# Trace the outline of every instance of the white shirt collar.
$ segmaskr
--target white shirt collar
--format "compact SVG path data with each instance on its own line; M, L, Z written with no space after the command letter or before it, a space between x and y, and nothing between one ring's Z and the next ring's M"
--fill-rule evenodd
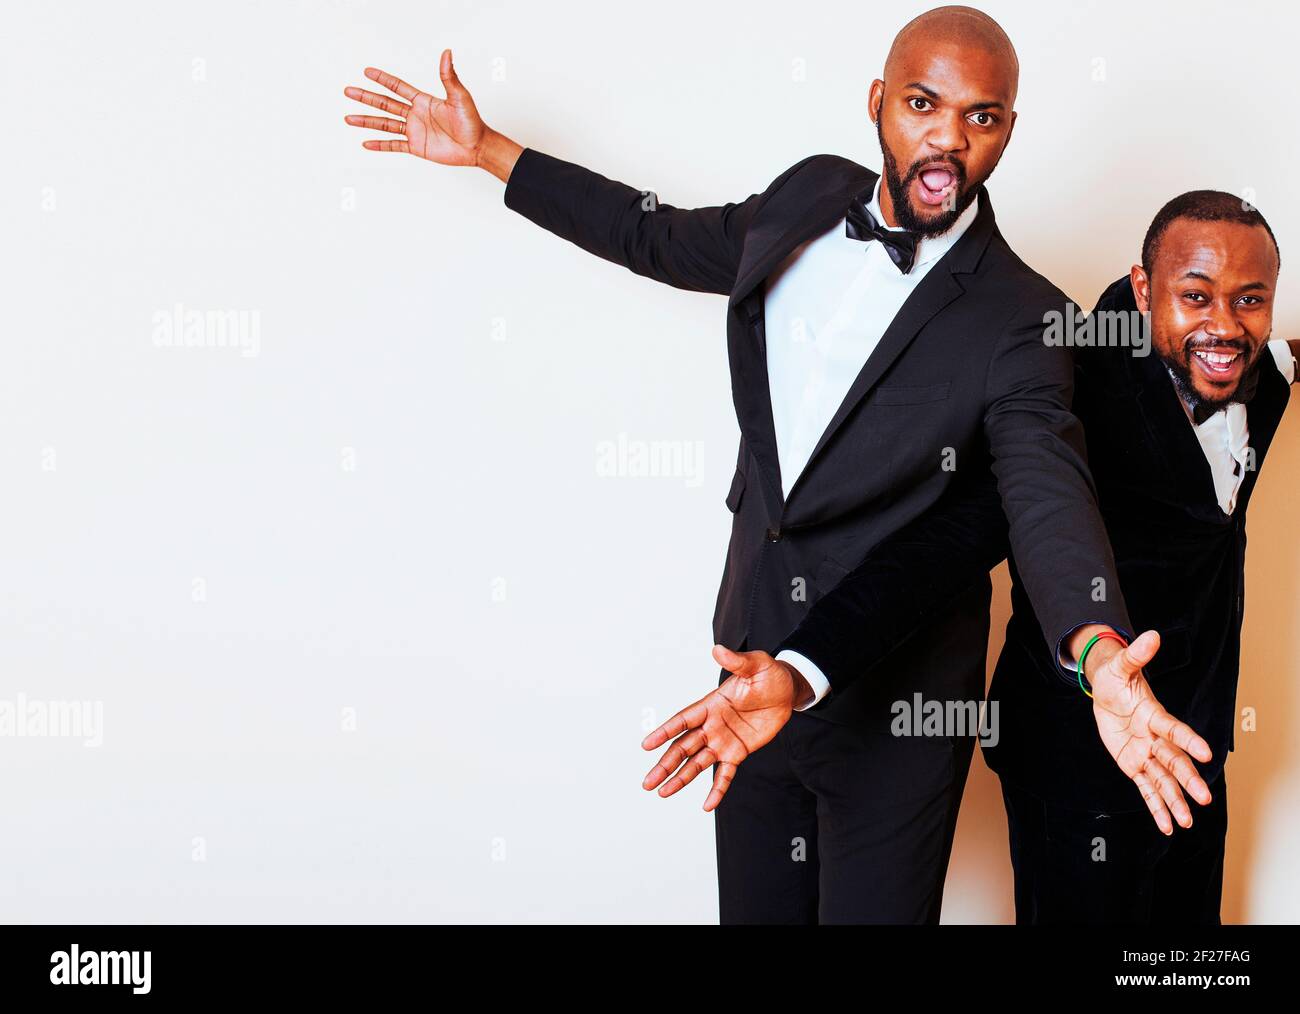
M929 263L936 260L952 248L974 221L978 213L978 196L962 213L951 227L945 232L937 236L921 237L913 267ZM900 227L886 225L879 201L880 188L884 177L878 177L867 209L882 226L893 231L905 231Z

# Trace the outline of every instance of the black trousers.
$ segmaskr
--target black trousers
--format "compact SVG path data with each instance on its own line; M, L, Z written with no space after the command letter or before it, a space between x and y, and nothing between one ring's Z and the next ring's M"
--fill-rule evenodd
M1206 808L1188 799L1194 822L1190 830L1176 826L1172 837L1162 835L1148 812L1101 813L1062 808L1001 779L1008 819L1011 856L1014 874L1017 924L1122 925L1219 925L1227 817L1225 780L1221 773L1209 786L1213 799Z
M773 741L744 761L715 816L721 923L726 924L937 923L961 797L975 744L974 736L893 736L884 723L873 723L871 731L796 714Z

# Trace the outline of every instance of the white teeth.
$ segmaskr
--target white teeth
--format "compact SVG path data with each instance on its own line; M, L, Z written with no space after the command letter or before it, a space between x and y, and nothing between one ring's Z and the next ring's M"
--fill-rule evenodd
M1220 367L1229 365L1237 358L1240 353L1235 352L1230 354L1224 354L1195 350L1194 354L1211 365Z

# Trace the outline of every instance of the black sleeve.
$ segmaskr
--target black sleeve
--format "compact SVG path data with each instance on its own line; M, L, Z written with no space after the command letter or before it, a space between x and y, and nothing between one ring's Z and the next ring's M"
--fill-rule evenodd
M808 159L790 168L761 194L754 194L742 202L695 209L680 209L657 201L652 192L639 190L568 162L526 147L511 172L504 195L505 205L543 228L604 259L620 265L636 273L682 289L728 294L735 283L748 224L764 199L795 173Z
M986 471L974 481L956 484L929 511L880 542L854 570L814 604L804 619L776 650L795 650L817 664L835 692L842 692L864 671L898 647L1007 557L1008 528L995 478Z
M1080 422L1070 410L1075 364L1070 349L1048 346L1042 339L1043 324L1036 312L1015 314L989 366L984 430L994 459L992 471L958 481L933 508L874 547L864 561L813 606L798 627L775 650L796 650L821 667L833 690L843 692L863 671L900 646L1014 550L1018 570L1038 616L1049 648L1058 655L1068 634L1079 625L1096 621L1129 634L1129 623L1108 538L1098 510ZM1073 682L1078 676L1062 669L1061 676Z
M987 380L984 428L1010 532L1011 547L1020 579L1037 615L1049 650L1059 659L1069 633L1089 622L1108 625L1130 637L1131 629L1107 532L1099 511L1094 483L1088 466L1082 425L1071 410L1074 385L1074 360L1070 349L1045 343L1043 308L1030 303L1013 314L991 360ZM1078 675L1057 665L1062 678L1073 682Z

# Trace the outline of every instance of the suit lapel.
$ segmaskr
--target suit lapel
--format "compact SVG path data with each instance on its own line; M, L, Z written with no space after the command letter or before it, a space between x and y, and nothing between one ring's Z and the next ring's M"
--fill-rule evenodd
M1249 436L1249 446L1254 453L1253 466L1245 476L1237 497L1237 511L1244 511L1270 445L1289 399L1290 389L1281 373L1274 369L1269 350L1265 347L1259 354L1263 358L1258 368L1262 370L1257 390L1247 405L1247 424Z
M801 244L825 232L844 216L852 196L874 185L878 175L864 169L862 175L834 184L817 197L810 208L791 221L788 216L771 216L771 221L756 221L751 227L735 285L729 299L729 309L740 317L739 339L728 347L734 381L733 396L740 426L766 480L767 495L775 517L783 514L786 500L782 488L766 360L763 281ZM927 323L964 292L957 275L974 271L996 227L986 193L981 187L977 217L964 235L911 293L864 364L791 489L792 494L809 473L820 453L853 411Z
M1219 506L1212 469L1199 440L1193 423L1188 418L1175 385L1162 359L1153 351L1151 355L1136 360L1137 368L1145 380L1139 387L1138 402L1147 421L1147 438L1155 455L1165 461L1171 486L1176 490L1175 497L1189 511L1211 521L1224 521L1227 517Z
M1133 356L1122 350L1097 348L1086 351L1098 372L1098 393L1107 392L1097 403L1107 411L1125 413L1135 408L1141 429L1128 437L1134 441L1145 440L1150 462L1158 462L1164 478L1165 494L1174 502L1203 514L1210 507L1209 516L1223 516L1217 502L1212 471L1164 362L1153 347L1148 356ZM1137 304L1127 277L1122 277L1108 288L1093 311L1094 316L1100 312L1137 313ZM1140 476L1130 476L1131 481L1141 480L1147 490L1155 489L1157 475L1146 471Z
M892 364L930 320L964 291L952 273L935 267L926 276L908 297L868 357L840 405L813 450L799 477L790 491L792 495L815 463L822 451L858 404L872 389Z
M754 291L794 249L806 241L823 233L846 214L850 202L857 193L874 186L876 174L863 170L863 176L837 185L815 198L811 207L792 221L774 216L772 221L758 221L752 226L744 250L735 285L729 299L729 305L736 306Z
M728 301L730 310L740 318L739 339L729 343L729 356L733 385L733 400L741 430L747 445L758 462L765 481L765 493L772 517L780 516L784 501L772 410L766 356L763 282L798 246L831 228L846 212L851 198L863 189L873 186L877 175L864 169L862 175L829 187L805 210L795 212L796 217L775 215L751 225L735 285Z
M981 188L977 214L967 231L939 262L934 265L907 298L865 362L839 407L819 439L800 475L790 490L790 498L809 474L823 450L858 405L876 385L895 361L929 322L965 291L957 277L974 269L993 232L993 214L985 192Z

